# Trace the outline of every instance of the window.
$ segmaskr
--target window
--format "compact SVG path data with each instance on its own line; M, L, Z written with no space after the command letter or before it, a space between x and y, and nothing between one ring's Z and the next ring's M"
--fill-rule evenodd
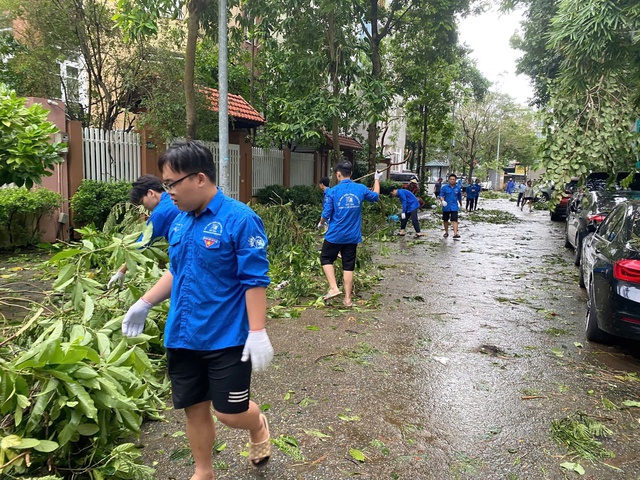
M88 101L86 82L86 73L79 62L71 60L66 60L60 64L60 76L62 81L60 98L67 104L72 103L86 105Z
M626 208L622 207L615 208L602 223L597 231L598 235L608 242L610 242L614 240L620 231L624 222L623 221L625 216Z

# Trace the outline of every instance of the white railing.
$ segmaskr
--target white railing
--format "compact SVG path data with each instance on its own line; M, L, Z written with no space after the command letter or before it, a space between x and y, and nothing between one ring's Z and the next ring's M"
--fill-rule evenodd
M240 145L228 144L229 158L229 188L223 192L228 196L237 200L239 199L240 171ZM208 141L199 141L210 150L213 156L213 160L216 167L216 179L219 184L220 180L219 146L218 142ZM167 141L167 148L171 145L172 141Z
M306 185L311 186L314 182L314 154L310 153L306 153L292 152L291 155L290 178L290 186L299 185Z
M83 128L83 178L102 182L117 181L123 180L128 181L135 181L140 175L141 154L140 143L140 135L134 132L114 131L108 131L92 128Z
M239 191L240 167L239 163L240 157L239 145L228 144L229 160L228 172L229 176L229 183L228 190L223 193L237 200L239 199ZM219 146L218 142L202 141L203 144L212 152L215 165L216 165L216 178L219 185L221 177L219 154Z
M276 148L266 149L256 147L252 147L252 194L256 195L257 191L267 186L276 184L283 185L283 151Z

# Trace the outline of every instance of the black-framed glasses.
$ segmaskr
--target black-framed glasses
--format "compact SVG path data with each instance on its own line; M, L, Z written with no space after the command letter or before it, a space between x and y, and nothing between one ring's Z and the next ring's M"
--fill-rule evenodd
M165 183L162 184L162 188L167 192L170 192L177 184L181 182L187 178L197 174L199 172L193 172L189 174L188 174L177 180L169 184Z

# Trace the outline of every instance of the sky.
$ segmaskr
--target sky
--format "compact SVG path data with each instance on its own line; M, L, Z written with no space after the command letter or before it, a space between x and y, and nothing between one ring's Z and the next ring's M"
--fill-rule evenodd
M476 60L478 69L494 84L492 89L509 95L519 103L527 105L528 99L533 95L528 76L515 74L516 66L516 60L522 55L521 51L512 49L509 44L509 39L518 30L522 15L522 10L507 14L501 14L495 8L481 15L466 18L459 21L460 43L465 44L473 50L470 54L471 58Z

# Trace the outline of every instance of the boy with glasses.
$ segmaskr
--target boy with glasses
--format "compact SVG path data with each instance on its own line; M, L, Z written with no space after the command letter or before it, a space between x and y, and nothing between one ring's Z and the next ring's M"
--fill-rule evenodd
M132 188L129 194L130 202L136 205L142 204L151 213L147 221L147 225L151 224L153 228L151 238L151 242L156 239L161 238L168 238L169 229L174 219L180 211L175 205L166 191L167 187L159 178L153 175L148 174L140 177L132 184ZM110 279L106 288L111 289L114 285L122 286L126 277L127 265L123 264Z
M159 168L172 199L181 211L174 221L169 234L169 271L127 311L121 329L125 336L134 337L142 333L149 309L167 299L171 299L164 335L169 376L171 381L174 407L185 409L187 436L195 462L195 472L191 480L213 480L212 451L215 439L215 427L211 409L212 405L218 421L230 427L249 431L249 463L256 468L264 466L271 456L270 437L267 420L255 402L251 400L251 372L266 370L273 356L273 349L266 331L266 288L270 282L266 250L267 240L262 221L249 206L224 195L216 186L216 169L211 152L201 143L193 141L177 141L159 158Z

